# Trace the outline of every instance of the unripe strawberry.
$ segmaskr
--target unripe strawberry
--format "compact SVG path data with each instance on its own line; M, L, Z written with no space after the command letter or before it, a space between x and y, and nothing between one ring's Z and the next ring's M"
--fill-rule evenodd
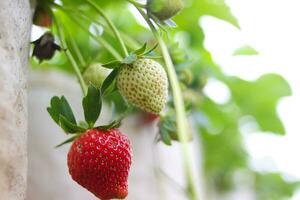
M93 64L88 67L85 71L83 75L84 81L85 79L86 84L91 84L99 88L103 83L105 79L109 74L111 71L110 69L104 68L101 64L97 63L98 64Z
M157 18L162 21L169 19L176 15L178 12L182 10L184 6L182 0L147 0L147 12L153 15Z
M131 64L124 64L121 68L117 77L117 86L122 96L126 99L132 104L140 108L145 111L156 114L158 114L162 111L166 104L168 96L168 79L165 71L163 67L157 62L150 59L139 59Z
M92 129L81 135L72 145L68 154L68 162L69 172L74 180L79 184L91 192L100 199L105 200L117 198L118 199L124 199L128 193L128 176L130 167L132 160L132 150L128 138L117 129L102 130L96 129Z

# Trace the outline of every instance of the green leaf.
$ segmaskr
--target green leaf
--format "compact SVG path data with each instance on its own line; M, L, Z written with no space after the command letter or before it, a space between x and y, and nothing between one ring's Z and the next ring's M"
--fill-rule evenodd
M117 75L119 71L119 69L117 68L115 69L114 69L104 81L102 85L101 90L102 94L104 95L109 88L111 86L112 86L115 81Z
M255 189L257 192L258 200L274 200L291 199L291 198L296 190L299 189L299 182L291 181L287 181L281 174L277 173L256 173L255 176Z
M248 56L253 55L257 55L259 54L258 51L257 51L252 47L248 45L245 45L241 47L234 51L233 55L235 56L239 56L248 55Z
M83 106L85 119L89 126L91 129L97 120L101 112L102 105L101 92L100 90L93 86L89 86L87 95L83 98L82 104Z
M172 145L171 138L169 134L168 130L167 130L163 128L161 130L160 128L159 135L160 133L160 138L166 145L170 146Z
M120 120L116 120L107 125L104 125L96 127L98 129L102 129L106 130L120 127L121 125L121 121Z
M226 5L225 0L219 0L215 1L207 0L199 0L195 1L197 5L196 6L199 10L197 11L203 15L208 15L213 16L222 20L226 21L230 23L238 28L240 28L238 21L231 11L231 10L227 4Z
M120 61L114 60L116 61L112 61L102 65L104 67L110 69L114 69L120 67L121 63Z
M73 113L71 107L63 95L61 98L60 98L56 96L51 99L50 107L47 108L47 110L50 115L54 121L59 125L60 115L64 116L67 120L75 124L76 124L76 120Z
M276 110L278 101L283 97L288 96L292 94L291 88L285 79L279 75L273 74L268 74L261 77L257 80L252 82L243 80L235 77L229 78L226 81L232 93L232 97L235 103L239 106L241 110L243 115L250 115L254 116L262 131L272 132L279 134L284 134L285 130Z
M73 136L61 143L55 146L55 148L58 148L68 143L70 143L74 141L78 136L79 135L74 135L76 136Z
M84 132L87 130L83 128L78 126L75 124L71 122L65 117L62 115L60 115L59 120L60 118L59 123L63 130L67 133L77 133Z
M135 54L131 54L125 58L121 63L124 64L131 64L137 60L137 55Z
M158 43L156 44L150 49L143 54L143 55L147 55L151 53L158 47Z
M143 43L145 44L139 49L138 49L131 54L139 55L144 53L147 47L147 43Z
M86 121L80 121L79 124L79 126L85 129L88 129L89 127L89 126Z
M210 177L211 181L213 181L217 191L222 192L229 191L234 188L235 183L233 177L235 172L239 169L244 169L247 165L248 156L242 143L243 139L241 134L239 131L239 125L238 123L240 115L239 110L233 103L222 105L217 104L208 98L205 97L202 101L202 105L198 109L198 113L193 115L197 122L198 128L198 133L201 134L203 152L205 153L204 162L204 166L205 174Z

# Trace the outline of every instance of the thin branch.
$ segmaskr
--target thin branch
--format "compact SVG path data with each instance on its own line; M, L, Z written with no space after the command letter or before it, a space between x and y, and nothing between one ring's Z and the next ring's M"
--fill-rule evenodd
M179 139L182 145L182 149L184 161L184 166L187 178L189 195L192 200L199 200L200 196L197 188L197 184L196 177L193 167L193 160L191 150L188 143L188 138L186 133L188 132L187 125L187 120L184 103L182 93L180 89L180 85L178 79L172 60L165 43L153 24L145 12L139 7L135 6L144 18L148 24L159 43L166 66L166 70L168 74L174 98L174 102L175 106L177 122L177 127L179 135Z
M112 22L106 15L100 7L92 1L90 0L86 0L87 2L88 3L102 16L107 23L109 27L110 27L120 44L125 56L127 57L129 54L125 44L123 40L120 35L120 34L118 30Z
M75 53L77 56L81 65L81 66L86 67L87 64L83 57L83 56L77 44L74 39L70 34L68 31L68 33L70 41L71 44L75 52Z
M87 93L87 87L80 71L79 67L76 62L73 56L69 50L67 48L67 44L65 40L64 33L58 20L54 16L54 22L56 26L59 38L60 38L61 44L63 49L67 49L65 51L66 55L70 62L74 70L79 82L84 95L88 94Z
M88 30L79 22L78 18L73 16L75 12L76 13L78 12L74 9L70 8L65 8L57 4L53 3L53 7L54 6L67 14L68 17L84 31L97 42L102 46L109 52L111 53L114 58L118 60L122 60L123 58L113 46L112 46L105 40L101 37L98 37L94 35ZM71 12L74 11L74 13Z

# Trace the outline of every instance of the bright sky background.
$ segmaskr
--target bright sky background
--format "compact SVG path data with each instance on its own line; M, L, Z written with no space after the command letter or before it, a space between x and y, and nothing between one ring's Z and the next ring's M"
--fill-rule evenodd
M299 121L300 107L300 38L300 0L227 0L227 2L238 19L242 30L240 30L223 21L210 17L203 18L200 23L204 26L206 37L205 45L212 53L214 58L227 74L236 75L248 80L254 80L264 73L275 72L280 74L286 78L292 87L293 92L293 96L281 100L278 107L278 112L284 123L287 131L287 135L283 137L263 133L251 134L246 134L245 139L245 143L252 157L252 163L254 168L261 170L274 171L279 170L284 172L289 178L292 177L300 178L300 157L299 159L300 145ZM212 87L214 94L208 94L219 102L226 101L228 96L226 88L218 83L211 81L208 87ZM258 56L232 56L233 52L244 44L248 44L255 48L261 54ZM300 199L300 195L296 195L293 200Z

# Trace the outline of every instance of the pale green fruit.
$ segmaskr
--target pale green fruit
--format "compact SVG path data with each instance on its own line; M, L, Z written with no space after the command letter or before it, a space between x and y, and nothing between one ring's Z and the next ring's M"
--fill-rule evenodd
M101 64L97 63L89 66L85 71L83 75L84 81L89 85L93 85L97 87L101 87L105 79L109 74L111 71L110 69L104 68Z
M174 16L183 9L184 5L182 1L183 0L147 0L147 11L152 14L157 18L162 21L172 18Z
M122 96L126 99L132 104L140 108L145 111L152 113L158 114L162 111L165 106L167 102L168 94L168 79L165 71L163 67L157 62L150 59L139 59L133 63L129 65L123 65L117 77L117 86Z

